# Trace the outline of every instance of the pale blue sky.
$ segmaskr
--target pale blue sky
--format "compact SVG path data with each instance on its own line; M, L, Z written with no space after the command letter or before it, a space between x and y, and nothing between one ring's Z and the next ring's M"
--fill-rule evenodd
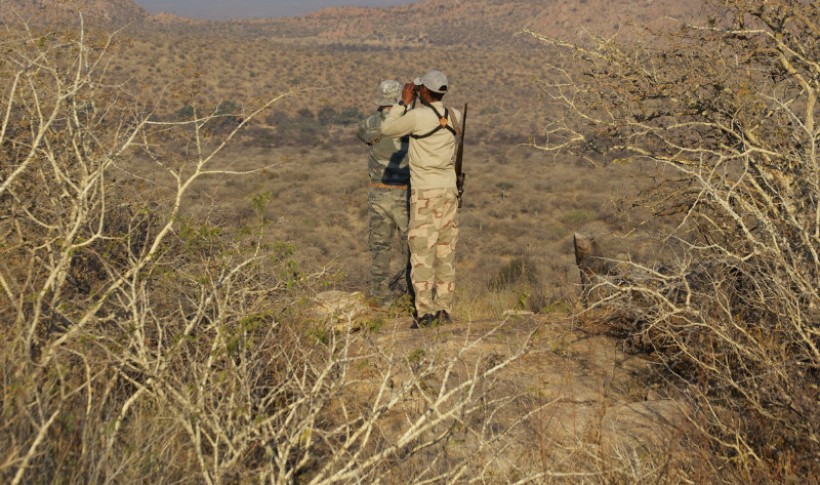
M151 13L164 11L192 18L217 19L267 17L277 17L301 15L328 6L392 6L413 3L415 0L134 0L138 4Z

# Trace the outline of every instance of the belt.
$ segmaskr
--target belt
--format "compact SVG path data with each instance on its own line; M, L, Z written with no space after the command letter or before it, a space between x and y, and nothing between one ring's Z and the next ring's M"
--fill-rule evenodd
M406 185L390 185L378 183L370 183L370 188L392 189L406 190L409 187Z

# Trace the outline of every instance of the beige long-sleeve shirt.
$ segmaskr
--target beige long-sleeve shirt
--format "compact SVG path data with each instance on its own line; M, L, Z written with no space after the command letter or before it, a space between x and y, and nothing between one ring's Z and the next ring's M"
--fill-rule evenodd
M456 146L456 138L448 129L442 129L428 137L418 139L411 137L409 145L409 157L411 189L456 188L456 177L453 157ZM406 135L424 135L439 125L439 119L430 107L417 104L416 108L405 111L405 107L400 105L392 106L381 126L381 134L390 137L400 137ZM453 116L461 126L461 112L449 108L449 125L454 127ZM431 103L443 117L445 108L441 102Z

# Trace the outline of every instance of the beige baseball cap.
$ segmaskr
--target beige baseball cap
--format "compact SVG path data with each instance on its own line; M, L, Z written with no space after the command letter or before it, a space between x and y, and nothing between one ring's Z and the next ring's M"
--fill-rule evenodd
M418 86L424 85L431 91L437 93L445 93L448 88L448 81L446 76L442 72L435 70L426 73L420 77L414 80L414 84Z

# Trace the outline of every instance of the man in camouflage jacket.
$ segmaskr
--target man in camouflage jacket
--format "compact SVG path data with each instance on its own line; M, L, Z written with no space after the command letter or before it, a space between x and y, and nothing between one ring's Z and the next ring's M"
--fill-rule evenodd
M412 286L410 282L409 257L407 234L409 219L409 203L408 194L410 174L407 155L408 147L408 138L392 138L381 135L381 126L387 114L386 109L401 100L402 85L393 79L380 83L376 112L360 122L357 136L370 147L368 169L370 181L368 196L369 220L369 247L372 257L370 272L369 299L374 306L385 307L393 303L394 297L390 285L401 279L401 275L392 275L390 270L391 254L391 246L398 235L402 261L404 265L405 282L412 299Z

